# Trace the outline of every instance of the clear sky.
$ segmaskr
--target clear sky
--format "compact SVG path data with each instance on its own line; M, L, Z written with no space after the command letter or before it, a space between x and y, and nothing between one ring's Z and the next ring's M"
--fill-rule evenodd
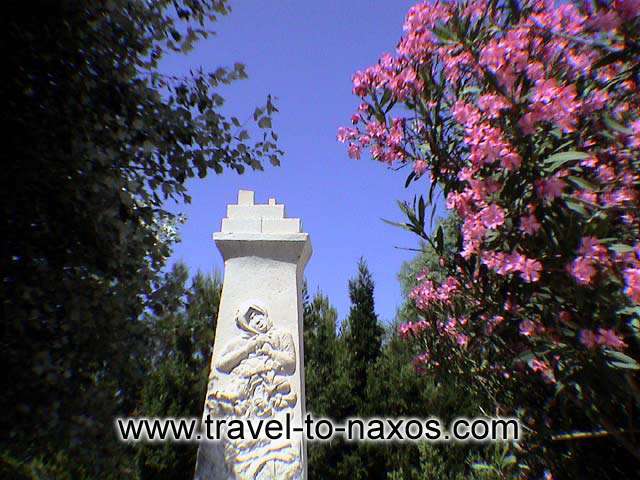
M351 91L351 75L357 70L375 63L383 52L392 52L401 35L404 16L414 2L404 1L355 0L341 1L248 0L232 2L232 13L213 25L217 35L202 42L187 56L168 57L161 66L165 72L182 73L199 66L212 71L218 66L241 62L247 65L248 79L224 88L221 93L227 102L225 111L234 113L241 121L249 117L255 107L264 103L267 94L272 94L280 111L274 119L274 129L280 136L280 146L286 152L280 167L265 166L265 171L238 175L231 171L190 182L188 188L193 202L181 209L189 219L181 230L182 242L176 246L171 262L182 260L193 270L223 270L222 260L211 238L212 233L219 230L228 203L235 203L238 189L255 190L257 203L266 203L269 196L286 205L287 216L302 218L304 230L310 234L314 252L305 272L312 292L319 288L328 295L342 320L349 312L347 281L355 274L358 257L364 256L376 282L376 310L383 321L391 321L401 300L397 275L403 261L413 258L413 252L395 247L417 247L417 236L384 223L380 219L403 220L395 200L410 200L416 192L427 188L425 181L407 190L403 187L408 169L395 172L367 158L357 161L348 158L345 146L336 141L337 127L347 124L358 103Z

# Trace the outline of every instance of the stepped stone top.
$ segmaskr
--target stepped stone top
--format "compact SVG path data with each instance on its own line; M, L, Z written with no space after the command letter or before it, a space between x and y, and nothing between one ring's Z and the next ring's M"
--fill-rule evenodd
M277 204L275 198L270 198L267 204L255 204L253 191L240 190L238 196L238 202L227 206L227 217L222 220L221 234L293 234L302 233L302 226L299 218L285 218L285 208L283 204Z

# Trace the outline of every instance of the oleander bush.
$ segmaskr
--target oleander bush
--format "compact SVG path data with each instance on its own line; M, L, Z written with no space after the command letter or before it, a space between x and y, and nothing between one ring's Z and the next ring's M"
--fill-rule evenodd
M411 8L404 24L404 33L393 54L383 54L378 63L353 75L353 93L362 99L349 127L340 128L337 138L347 144L349 155L357 159L367 150L376 161L410 168L406 183L424 181L427 192L412 203L400 203L407 219L401 226L418 234L440 257L437 269L420 271L410 295L420 314L416 319L400 326L401 335L421 348L414 361L425 374L444 379L454 376L465 381L471 394L492 400L494 414L518 415L527 434L516 450L518 472L526 477L630 477L640 468L640 240L640 95L640 3L636 0L581 2L471 0L423 2ZM445 253L442 227L428 233L427 211L441 195L459 220L459 242Z

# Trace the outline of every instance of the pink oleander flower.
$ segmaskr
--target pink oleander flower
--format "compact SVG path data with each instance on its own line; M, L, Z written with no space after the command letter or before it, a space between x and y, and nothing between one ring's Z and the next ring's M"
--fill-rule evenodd
M408 338L411 334L413 330L413 322L406 322L408 323L403 323L399 325L398 329L399 331L400 337L404 339Z
M590 27L596 30L608 31L617 29L622 23L622 19L620 17L616 12L612 11L605 12L603 11L594 15L592 19L589 23Z
M598 167L600 161L596 155L594 155L580 161L580 165L587 168L597 168L597 165Z
M356 129L352 128L340 127L338 129L337 140L342 143L344 143L356 137L358 133Z
M589 349L595 349L598 345L597 336L593 331L584 329L579 332L579 340L585 347Z
M640 268L626 268L623 273L625 282L625 288L624 293L631 298L632 301L637 304L640 304Z
M358 160L361 158L360 147L359 145L352 143L350 143L348 147L348 154L350 158Z
M360 135L358 139L359 142L361 147L365 147L369 145L371 141L371 137L367 135Z
M416 276L416 280L420 281L420 282L428 278L428 276L430 272L428 269L424 269L417 275Z
M608 329L598 328L597 343L600 345L612 348L616 350L621 350L627 347L627 345L619 335L612 329Z
M545 382L550 383L556 383L555 377L553 371L548 362L542 360L534 359L529 362L530 368L535 372L541 373Z
M509 108L510 106L509 102L503 97L499 95L490 94L486 94L479 97L477 104L479 109L486 113L489 118L495 118L499 116L502 110Z
M486 321L485 330L485 331L487 335L491 335L494 331L500 324L504 322L504 317L500 315L496 315Z
M456 335L457 331L457 324L458 322L456 318L450 318L445 324L443 329L446 334L450 336L452 336Z
M413 359L412 363L416 372L419 373L423 373L425 370L425 366L430 362L431 356L427 351L423 353L418 355Z
M537 282L540 278L540 274L542 270L542 264L538 260L526 258L522 263L520 267L520 275L523 280L528 283Z
M640 15L640 0L614 0L613 5L614 8L620 15L624 20L630 20Z
M566 323L570 322L572 320L572 316L571 313L565 310L564 310L559 313L558 317L561 322Z
M585 258L591 260L597 261L603 263L608 263L608 252L606 247L601 244L599 240L595 237L592 236L582 237L578 253Z
M480 219L485 227L489 229L496 229L504 223L505 216L504 211L502 208L495 204L491 204L483 209L480 213Z
M469 341L469 337L468 336L464 334L459 333L455 335L456 342L457 344L458 345L464 348L468 345Z
M531 118L528 125L529 129L533 128L534 124L540 121L546 120L550 120L558 125L567 133L574 131L579 111L582 106L582 102L577 98L576 87L572 84L561 86L554 78L549 79L540 79L536 81L533 90L531 100L530 110L528 114Z
M382 123L376 121L372 121L367 124L367 131L370 136L375 139L381 139L385 137L386 133L386 126Z
M440 302L446 305L450 304L453 296L459 291L460 287L459 282L453 277L448 277L441 285L437 285L431 280L425 280L411 291L409 295L419 309L426 310L429 306L435 302Z
M608 183L612 182L615 178L615 171L612 166L603 164L597 167L597 175L599 180L604 183Z
M521 217L520 222L520 228L519 226L520 231L529 235L533 235L539 231L541 227L541 225L534 214L529 214Z
M539 197L545 201L549 202L560 196L563 192L565 185L565 183L557 174L547 179L536 180L536 191Z
M579 256L570 264L569 268L569 272L579 284L585 285L589 285L592 283L595 276L597 272L591 260L581 256Z
M428 164L425 160L419 159L414 162L413 169L415 173L419 176L423 174L428 168Z
M413 332L415 336L419 335L429 328L431 324L427 321L425 320L421 320L416 323L415 323L413 327Z
M526 320L521 321L519 327L519 333L524 336L528 337L533 336L536 332L536 324L532 321L528 319L524 319Z
M585 190L579 190L574 193L574 196L580 200L584 201L585 202L593 204L597 204L597 200L598 200L597 194L591 191Z
M631 123L630 127L632 131L629 137L629 145L636 148L640 147L640 119Z

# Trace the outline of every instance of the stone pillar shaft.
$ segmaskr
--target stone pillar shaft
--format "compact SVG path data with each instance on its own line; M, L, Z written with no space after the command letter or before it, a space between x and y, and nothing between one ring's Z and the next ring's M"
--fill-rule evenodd
M284 218L284 205L277 205L273 199L267 205L254 205L252 192L240 191L237 205L228 205L227 218L223 219L221 232L214 234L214 240L224 259L225 273L210 371L210 380L205 405L204 416L248 419L283 419L287 414L291 416L293 425L301 426L305 414L302 307L301 293L304 268L311 254L309 235L302 232L299 219ZM290 440L223 440L200 444L194 480L251 479L306 479L306 452L304 441L299 436Z

